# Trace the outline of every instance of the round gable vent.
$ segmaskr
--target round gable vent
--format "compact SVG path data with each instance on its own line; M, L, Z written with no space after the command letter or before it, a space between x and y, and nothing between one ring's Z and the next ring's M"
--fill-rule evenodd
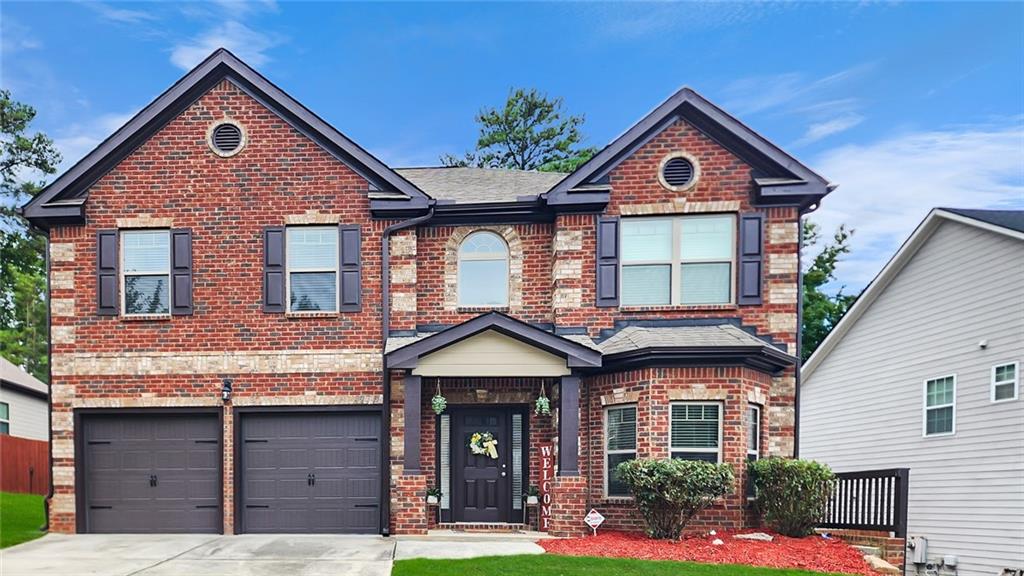
M217 154L223 157L231 156L241 151L245 144L245 134L240 125L232 121L220 121L213 126L210 131L208 137L210 147Z
M674 153L667 156L662 160L659 175L659 179L664 187L674 191L681 191L692 187L696 182L699 175L699 169L695 159L685 153Z

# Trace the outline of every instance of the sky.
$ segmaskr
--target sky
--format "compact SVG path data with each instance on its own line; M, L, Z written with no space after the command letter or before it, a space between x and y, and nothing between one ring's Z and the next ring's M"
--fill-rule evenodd
M501 105L511 87L530 87L563 99L569 113L584 115L587 145L604 146L683 85L693 88L839 186L810 217L828 236L843 222L855 230L851 255L840 264L832 289L861 290L932 207L1024 208L1024 3L455 3L309 3L230 0L198 3L4 2L0 5L0 85L39 111L34 127L53 137L69 167L212 51L225 46L309 108L393 167L437 164L439 155L471 150L478 133L472 117L481 107Z

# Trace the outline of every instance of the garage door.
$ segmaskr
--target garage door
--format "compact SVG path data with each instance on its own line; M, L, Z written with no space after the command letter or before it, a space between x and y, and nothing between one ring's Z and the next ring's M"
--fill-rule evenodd
M80 496L84 493L85 531L95 533L142 533L221 532L221 500L220 475L221 455L219 418L213 414L150 414L146 415L92 415L82 417L80 432L84 434L83 474Z
M380 414L347 413L259 413L243 415L241 421L242 449L242 479L241 494L242 530L246 532L326 533L379 533L380 499Z

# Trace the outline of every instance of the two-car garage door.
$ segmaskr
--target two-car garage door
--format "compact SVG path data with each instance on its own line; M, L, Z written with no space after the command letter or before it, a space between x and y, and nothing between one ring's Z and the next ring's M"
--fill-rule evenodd
M378 413L326 412L243 412L236 415L239 419L236 482L236 532L287 532L374 533L379 531L380 503L380 417ZM222 513L221 423L217 413L111 413L83 415L80 422L82 470L79 487L83 531L115 533L144 532L220 532Z

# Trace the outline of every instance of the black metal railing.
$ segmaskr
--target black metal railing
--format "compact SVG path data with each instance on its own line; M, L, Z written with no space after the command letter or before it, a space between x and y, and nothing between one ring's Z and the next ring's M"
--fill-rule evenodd
M837 529L872 530L893 532L896 537L906 537L909 468L837 473L837 483L827 507L824 520L818 527Z

